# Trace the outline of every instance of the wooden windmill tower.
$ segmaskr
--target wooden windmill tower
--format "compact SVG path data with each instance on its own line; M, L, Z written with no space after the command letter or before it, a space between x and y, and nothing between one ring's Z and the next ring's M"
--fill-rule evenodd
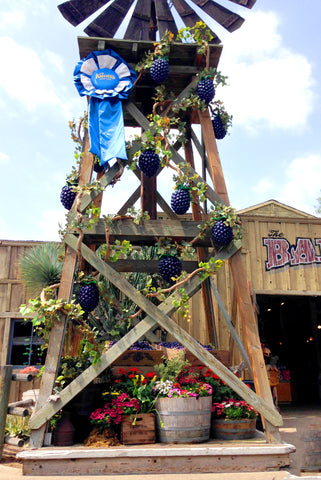
M210 242L204 240L196 244L199 261L211 254L214 258L228 260L233 279L237 302L247 341L247 350L257 394L250 390L227 368L208 352L169 316L175 311L171 296L157 307L141 294L117 272L122 268L105 262L95 254L95 247L105 241L103 221L99 221L92 231L86 231L80 244L76 233L70 233L65 236L66 254L58 297L68 299L72 294L74 275L77 263L77 250L81 249L83 259L141 308L146 316L128 333L102 356L100 364L90 367L60 393L59 399L55 402L50 401L64 340L66 322L56 322L51 331L47 355L37 407L30 421L32 446L42 447L47 421L59 410L109 366L136 341L145 336L153 337L153 329L160 326L181 343L249 403L261 413L264 419L265 432L268 442L280 443L278 427L283 423L281 417L274 407L266 372L257 326L240 251L241 245L235 242L216 253L212 251ZM173 15L173 9L181 17L186 25L192 27L200 19L196 11L198 7L222 26L231 32L240 27L244 20L240 16L211 0L194 0L195 10L182 0L137 0L116 0L112 3L105 0L69 0L58 7L68 21L76 26L107 4L106 8L84 31L90 36L79 38L80 58L86 57L90 52L112 47L129 65L135 65L152 46L156 30L161 38L167 28L176 36L177 30ZM152 245L155 237L191 240L198 234L197 225L203 219L197 204L192 209L193 221L183 222L175 215L157 190L156 180L142 176L140 186L124 204L118 213L122 214L141 197L142 210L149 210L151 220L141 225L135 225L129 220L121 221L111 227L112 238L127 239L134 245ZM193 145L200 154L203 164L203 176L208 175L214 188L208 186L206 193L208 202L230 204L209 111L197 111L189 121L189 138L184 147L184 157L178 154L181 144L171 146L173 163L186 162L190 164L190 172L194 171ZM198 83L194 76L202 69L196 63L197 49L194 44L172 44L169 53L170 73L167 88L175 93L177 101L185 96ZM144 78L137 85L130 100L123 103L125 126L138 126L144 131L150 127L146 116L150 111L149 98L153 95L154 87L150 80ZM208 278L203 284L200 277L194 276L184 287L190 297L201 289L207 319L209 336L213 339L212 286ZM84 154L80 167L79 186L91 182L93 166L93 156L89 151L89 138L85 135ZM116 162L98 179L104 188L113 183L121 168L121 162ZM221 51L220 40L213 31L213 39L209 49L210 66L217 67ZM94 201L99 204L101 197L93 192L82 197L77 211L82 212ZM131 6L133 11L122 40L112 39ZM193 121L200 124L202 133L202 145L192 129ZM232 0L230 1L251 9L255 0ZM165 221L157 219L156 204L161 207L169 219ZM135 268L153 271L154 263L140 265L135 260ZM215 298L221 304L218 292L214 287ZM76 214L74 207L70 215L71 220Z

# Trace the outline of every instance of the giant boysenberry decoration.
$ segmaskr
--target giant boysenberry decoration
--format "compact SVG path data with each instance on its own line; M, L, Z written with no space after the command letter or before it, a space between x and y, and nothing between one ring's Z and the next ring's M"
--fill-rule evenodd
M233 228L225 224L223 220L220 220L215 223L212 229L212 238L215 244L221 246L225 246L229 244L233 238Z
M220 116L218 115L213 118L212 121L212 123L215 136L216 139L223 139L226 135L227 131Z
M65 185L62 189L60 195L60 200L63 206L68 210L70 210L76 197L76 192L72 191L73 186L71 185Z
M166 81L169 75L169 66L168 61L162 58L159 58L154 60L151 66L150 71L151 78L157 83L162 83Z
M138 167L147 177L151 177L155 175L157 172L160 166L160 160L158 155L154 150L150 149L143 151L140 155L138 161Z
M99 290L96 284L97 283L92 283L88 284L85 284L81 285L81 286L78 293L78 300L81 307L85 312L90 312L96 308L99 302Z
M171 256L165 256L160 259L158 266L159 272L163 279L167 281L168 283L172 284L176 283L171 279L174 277L179 277L182 271L182 265L180 261L177 257Z
M213 99L215 94L215 90L214 85L212 79L208 78L200 80L200 81L197 86L197 94L200 99L205 101L206 104L209 104Z
M171 200L171 207L174 213L178 214L179 215L185 214L188 210L190 206L190 196L189 189L187 188L179 188L172 193Z

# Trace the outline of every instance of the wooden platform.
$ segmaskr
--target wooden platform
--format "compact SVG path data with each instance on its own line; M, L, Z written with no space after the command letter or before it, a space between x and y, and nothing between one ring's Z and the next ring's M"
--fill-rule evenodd
M205 473L277 471L282 467L288 466L290 462L290 454L296 450L292 444L266 444L264 437L258 431L257 438L240 442L233 441L223 442L212 440L202 444L175 445L161 444L109 447L111 448L87 448L82 446L64 447L49 447L26 450L18 454L17 458L23 461L23 475L99 475L160 474Z

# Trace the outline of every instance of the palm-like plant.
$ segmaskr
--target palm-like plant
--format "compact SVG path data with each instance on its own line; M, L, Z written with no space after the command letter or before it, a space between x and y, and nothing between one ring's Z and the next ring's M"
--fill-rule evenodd
M60 282L63 264L62 258L63 254L63 250L61 245L56 243L43 243L45 244L38 245L29 250L20 257L18 264L20 278L25 289L27 296L30 298L40 295L43 288Z

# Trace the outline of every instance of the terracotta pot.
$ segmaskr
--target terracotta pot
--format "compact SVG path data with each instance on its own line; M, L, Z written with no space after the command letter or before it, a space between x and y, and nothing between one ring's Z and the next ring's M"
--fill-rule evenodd
M70 419L69 414L64 412L61 420L58 424L53 433L53 446L70 446L74 444L74 433L75 429Z
M256 419L236 419L232 420L218 419L212 419L211 426L211 438L214 438L224 440L241 440L251 438L255 436L256 428Z
M158 414L156 414L157 432L160 442L169 443L201 443L209 440L210 434L212 397L190 397L186 398L158 398L155 405ZM160 419L163 423L163 427L161 426Z

